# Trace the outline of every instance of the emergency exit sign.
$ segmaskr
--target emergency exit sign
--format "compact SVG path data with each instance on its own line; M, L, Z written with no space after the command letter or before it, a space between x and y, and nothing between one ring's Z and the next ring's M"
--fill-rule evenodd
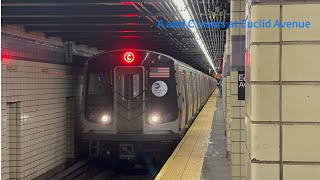
M245 100L245 71L238 71L238 100Z

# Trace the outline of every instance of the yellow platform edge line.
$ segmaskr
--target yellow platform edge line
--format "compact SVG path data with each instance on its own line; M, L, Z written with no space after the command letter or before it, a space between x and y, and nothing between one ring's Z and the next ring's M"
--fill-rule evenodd
M188 137L192 130L195 126L197 121L200 119L199 116L203 110L208 108L207 104L211 101L212 101L216 102L217 96L219 91L216 89L211 95L208 99L208 100L205 105L199 113L197 117L180 142L177 146L174 151L163 166L155 178L155 180L161 180L163 176L166 172L171 163L185 141ZM211 124L212 124L214 113L212 113ZM213 112L216 105L216 103L213 104L213 110L212 108ZM207 135L208 136L210 135L210 131ZM205 150L207 148L207 144L206 146ZM210 129L211 131L211 127L210 125ZM201 168L202 170L202 167Z

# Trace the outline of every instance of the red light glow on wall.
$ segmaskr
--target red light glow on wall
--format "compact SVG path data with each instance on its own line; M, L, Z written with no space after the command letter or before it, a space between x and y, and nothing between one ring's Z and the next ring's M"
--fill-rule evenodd
M126 33L138 32L140 31L130 30L121 30L117 32Z
M10 59L13 57L9 55L8 55L3 52L1 52L1 60L4 61L4 59Z
M114 36L114 37L127 38L140 38L140 36L134 36L130 35L128 36Z
M136 14L125 14L121 16L125 17L138 17L138 15Z
M121 2L121 5L127 5L125 6L132 5L132 2Z

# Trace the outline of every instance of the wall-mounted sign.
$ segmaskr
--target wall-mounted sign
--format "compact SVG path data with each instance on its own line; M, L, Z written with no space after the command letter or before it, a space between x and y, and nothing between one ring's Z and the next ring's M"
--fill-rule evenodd
M238 71L238 100L245 100L245 71Z
M17 65L7 65L7 70L10 71L17 71Z

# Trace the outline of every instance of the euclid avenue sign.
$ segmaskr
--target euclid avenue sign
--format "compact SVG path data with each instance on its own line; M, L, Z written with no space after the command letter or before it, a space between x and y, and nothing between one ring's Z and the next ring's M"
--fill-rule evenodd
M245 72L243 71L238 71L238 100L245 100Z

